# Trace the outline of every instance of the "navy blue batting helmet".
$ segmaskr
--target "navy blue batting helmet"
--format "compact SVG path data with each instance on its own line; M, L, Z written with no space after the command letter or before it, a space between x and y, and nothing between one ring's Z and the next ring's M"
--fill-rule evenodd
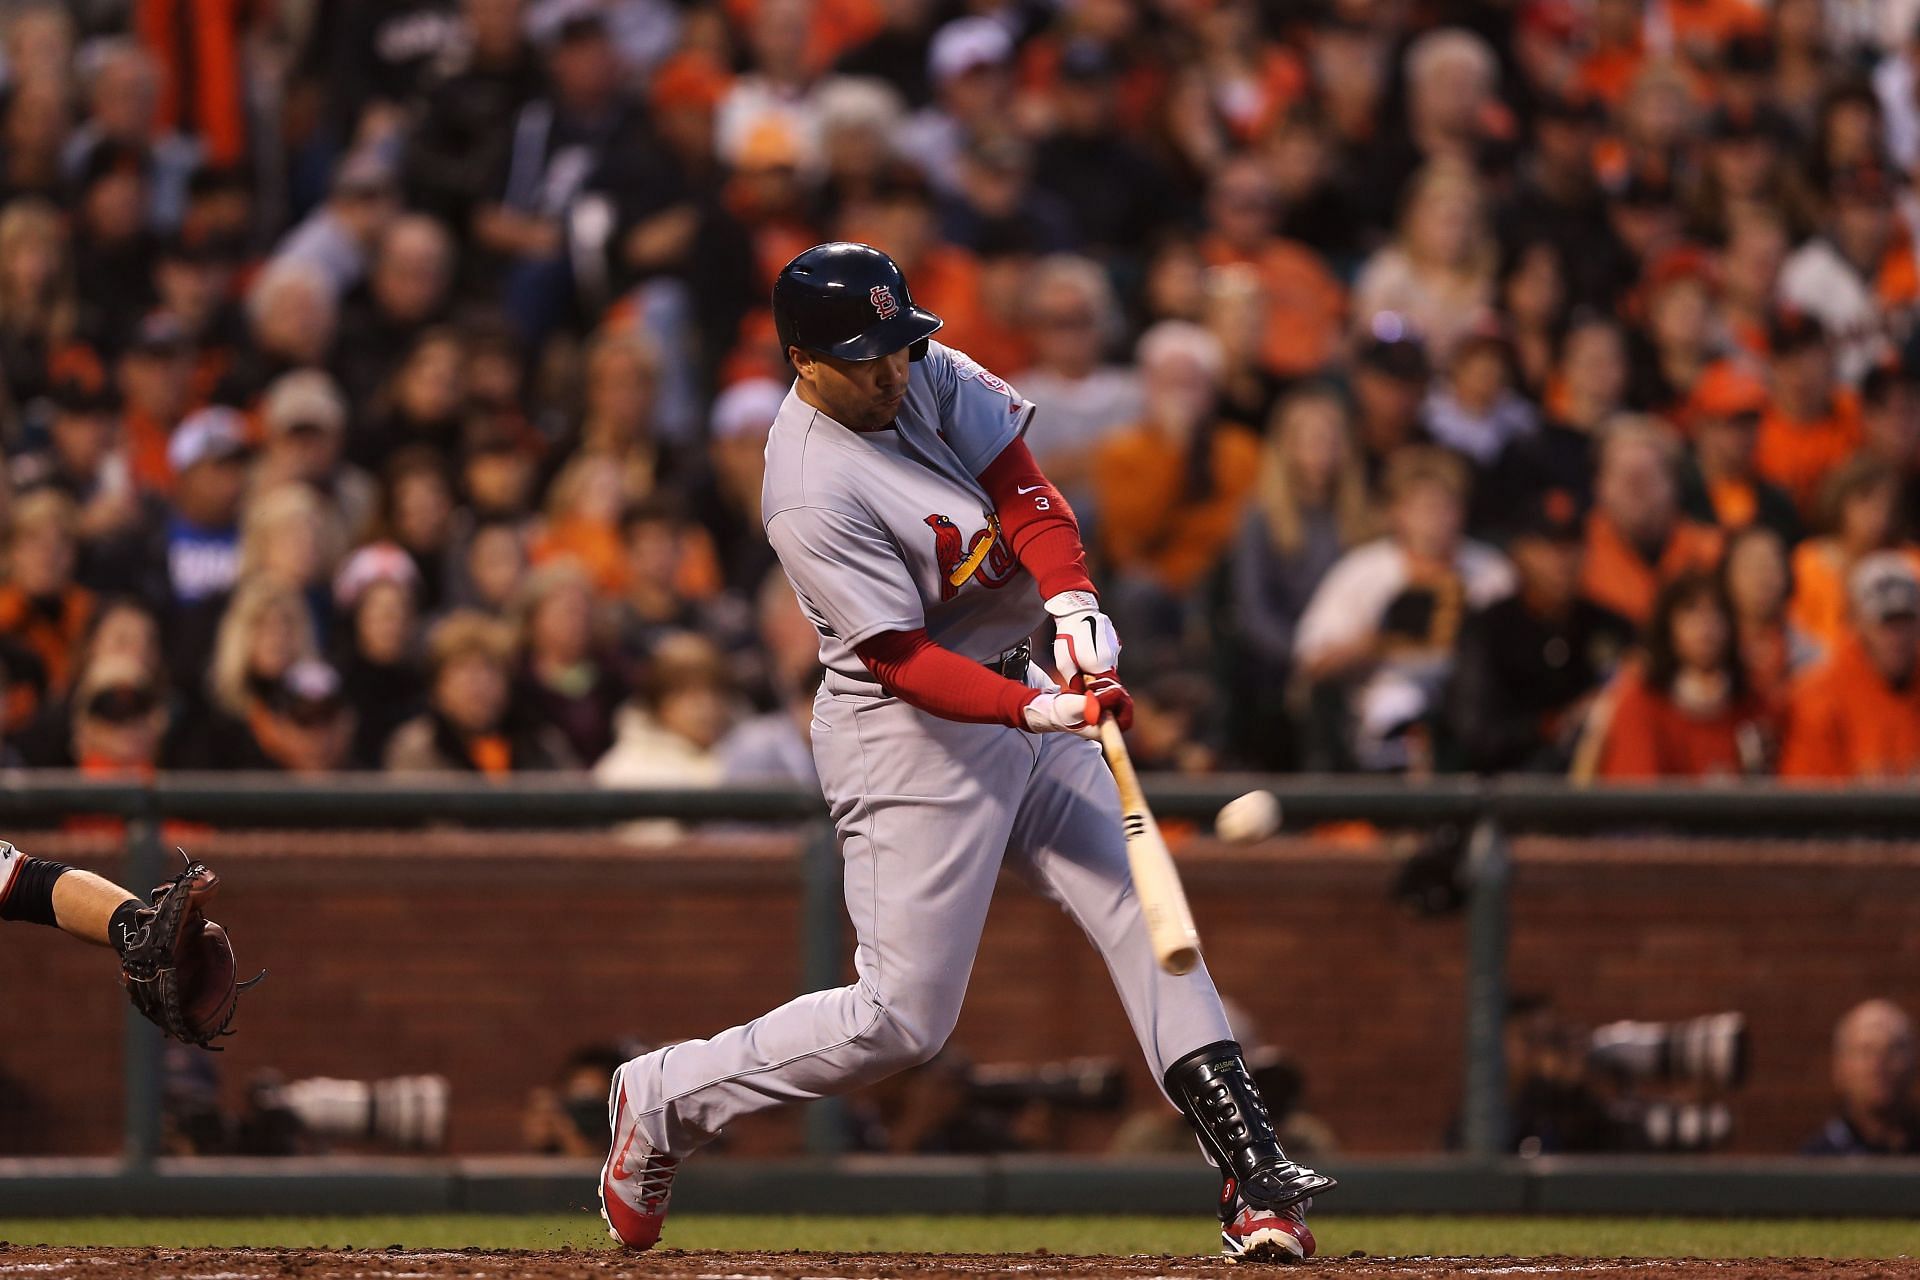
M798 255L781 270L774 284L772 298L776 326L783 352L792 347L854 361L872 360L906 348L914 360L924 355L927 341L944 323L938 316L914 304L902 272L889 255L870 246L851 242L835 242L815 246Z

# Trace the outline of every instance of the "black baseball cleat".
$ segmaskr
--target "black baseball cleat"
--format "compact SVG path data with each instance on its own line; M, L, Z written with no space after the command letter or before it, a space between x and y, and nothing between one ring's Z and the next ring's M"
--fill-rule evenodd
M1224 1179L1219 1209L1224 1253L1231 1259L1297 1261L1313 1255L1314 1241L1303 1214L1312 1197L1336 1186L1335 1180L1286 1158L1268 1113L1236 1042L1222 1041L1203 1047L1171 1066L1164 1077L1167 1091L1188 1120Z

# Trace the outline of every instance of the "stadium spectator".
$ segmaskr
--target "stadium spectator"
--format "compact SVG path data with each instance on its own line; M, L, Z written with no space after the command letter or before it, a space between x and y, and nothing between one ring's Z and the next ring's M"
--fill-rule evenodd
M0 634L13 638L33 654L45 679L45 693L56 697L69 689L75 675L74 658L96 610L95 594L75 582L77 513L70 499L48 488L16 499L9 514L5 582L0 584Z
M1143 641L1178 636L1193 593L1218 563L1236 529L1258 465L1258 437L1243 425L1218 419L1214 410L1224 358L1216 339L1199 327L1170 320L1147 331L1139 346L1144 414L1140 423L1111 435L1096 451L1092 468L1099 542L1114 578L1109 590L1134 596L1130 609L1139 619L1132 632Z
M353 403L367 403L385 382L411 343L412 334L440 320L453 280L455 246L447 230L437 220L421 215L403 215L383 227L373 252L372 264L364 285L345 296L341 308L340 335L333 356L333 366L346 397Z
M418 575L411 560L401 548L389 543L372 543L358 549L342 566L333 583L335 606L346 622L339 667L343 694L356 719L349 757L357 768L379 768L394 730L421 711L426 687L416 644L418 613L415 597Z
M731 686L723 656L709 640L685 631L662 639L654 650L638 697L620 709L614 746L594 765L594 779L604 786L712 785L720 780L722 765L716 749L731 725L734 712Z
M68 232L57 208L43 200L29 196L12 200L0 212L0 373L5 377L7 393L4 423L8 444L17 448L22 441L22 419L37 398L47 393L56 375L55 356L75 337L81 320Z
M556 558L535 570L521 582L517 607L522 635L522 664L516 680L515 696L519 712L532 722L552 729L565 739L573 757L583 761L598 760L613 743L613 717L625 691L610 665L597 654L593 633L593 583L575 561Z
M227 375L217 395L225 402L248 409L280 375L298 368L324 368L335 341L338 321L337 299L326 276L317 268L301 261L276 261L264 267L252 284L247 300L250 342Z
M1262 448L1255 490L1231 552L1230 572L1231 636L1238 673L1233 684L1243 693L1232 705L1230 732L1240 753L1253 757L1284 750L1286 736L1273 730L1287 719L1285 690L1293 662L1295 632L1301 615L1329 568L1372 533L1373 521L1363 467L1352 437L1346 403L1332 386L1320 385L1296 389L1276 407Z
M1432 372L1424 344L1405 333L1395 317L1379 317L1374 335L1361 339L1353 359L1349 378L1354 410L1354 432L1362 456L1370 487L1378 487L1391 457L1405 445L1428 443L1420 417Z
M1556 491L1543 495L1516 526L1505 547L1518 581L1513 593L1471 614L1462 626L1452 685L1448 692L1449 724L1461 762L1477 772L1523 771L1564 772L1600 687L1609 679L1634 639L1630 622L1581 596L1583 532L1570 495Z
M562 738L549 728L515 725L511 718L511 683L518 650L511 626L479 614L457 610L437 622L427 639L428 705L424 712L400 725L388 741L383 764L389 773L476 773L494 778L516 772L578 767Z
M776 565L764 534L760 506L767 438L788 389L770 379L748 379L730 386L715 399L708 431L707 464L688 501L694 520L711 534L726 589L748 596Z
M102 654L95 657L81 673L75 685L72 712L71 761L80 772L96 777L149 778L162 763L161 750L168 726L168 705L152 668L122 655Z
M355 537L365 536L377 517L378 492L375 482L366 472L343 459L348 423L346 402L333 378L317 370L300 369L281 376L267 388L259 415L265 439L249 479L254 494L264 494L286 484L298 484L313 491L327 507L340 528Z
M397 183L386 159L371 148L363 148L346 157L336 169L328 199L286 235L267 264L268 271L297 267L316 282L334 308L366 277L370 257L398 211Z
M1385 482L1390 533L1346 553L1324 576L1300 619L1294 638L1297 667L1306 678L1329 691L1320 698L1353 727L1341 729L1332 750L1370 768L1404 767L1416 759L1406 735L1433 715L1450 674L1453 645L1466 612L1486 606L1514 589L1512 567L1496 550L1462 537L1470 481L1464 464L1451 453L1428 447L1404 450L1394 457Z
M1833 651L1844 638L1847 627L1847 583L1853 567L1867 556L1882 550L1897 550L1920 573L1920 550L1899 538L1898 509L1901 477L1872 456L1861 452L1828 474L1821 487L1817 526L1823 533L1798 544L1792 559L1793 590L1790 617L1796 628L1824 650Z
M1746 684L1745 673L1736 653L1733 618L1720 582L1705 573L1686 572L1662 586L1645 629L1642 661L1621 672L1592 718L1575 767L1582 774L1590 767L1601 778L1610 780L1725 777L1766 773L1770 763L1772 736L1766 710Z
M1861 387L1861 417L1863 433L1863 450L1899 479L1898 524L1903 537L1920 536L1920 385L1904 362L1882 362L1869 371Z
M493 519L480 522L469 535L463 555L458 565L459 578L454 591L454 603L460 607L496 617L504 617L518 591L519 584L529 565L526 535L515 520Z
M1102 269L1091 259L1060 255L1043 260L1033 274L1024 321L1035 362L1010 378L1025 397L1050 407L1044 418L1037 419L1028 436L1029 445L1049 477L1072 501L1084 495L1092 454L1111 433L1138 420L1142 406L1139 376L1133 369L1108 362L1105 357L1123 328L1123 319L1111 285Z
M1801 1154L1820 1156L1911 1155L1920 1151L1920 1107L1913 1096L1917 1069L1915 1030L1911 1018L1891 1000L1876 998L1857 1004L1836 1024L1833 1042L1832 1079L1838 1105L1835 1115L1802 1147Z
M1438 363L1447 364L1460 340L1486 319L1493 302L1497 251L1486 224L1485 195L1469 163L1444 158L1431 163L1412 178L1394 242L1376 253L1368 262L1354 285L1353 318L1363 332L1371 332L1374 317L1383 312L1395 313L1422 338Z
M1683 507L1688 518L1732 532L1760 524L1790 545L1799 535L1800 521L1792 499L1781 489L1758 477L1754 467L1758 426L1769 399L1764 382L1734 360L1722 360L1707 367L1692 388L1682 420L1693 444L1692 458L1683 480Z
M298 483L284 485L256 496L248 506L241 533L239 575L244 582L275 582L302 594L322 648L331 633L333 612L332 585L334 570L344 551L345 535L331 511L312 489Z
M1498 526L1500 511L1493 503L1522 502L1552 490L1568 492L1583 510L1592 496L1602 428L1622 407L1628 370L1624 341L1618 324L1603 316L1588 314L1572 320L1560 342L1555 370L1549 379L1540 429L1513 441L1503 452L1487 482L1476 527Z
M193 355L183 328L173 317L156 311L137 323L117 367L118 384L124 399L121 427L127 464L136 484L146 491L165 493L174 478L169 459L170 440L192 404Z
M255 702L264 697L297 661L317 657L314 626L301 592L276 580L242 583L223 617L210 664L206 669L207 690L214 712L244 722Z
M1874 363L1890 354L1882 312L1890 302L1911 306L1920 288L1908 245L1896 243L1893 178L1878 164L1861 164L1836 171L1828 177L1822 231L1790 255L1782 266L1779 284L1782 302L1817 320L1833 340L1835 369L1841 382L1856 387Z
M323 776L337 772L349 763L354 737L354 713L346 701L340 675L320 659L304 659L293 664L254 709L247 722L243 767L306 776Z
M1782 713L1791 679L1819 657L1820 648L1791 622L1789 615L1791 576L1785 542L1775 530L1756 523L1729 534L1721 568L1722 579L1732 613L1736 649L1750 689L1774 714Z
M1770 331L1772 401L1761 423L1756 448L1756 467L1762 477L1788 491L1804 515L1811 518L1822 478L1860 446L1862 437L1856 397L1834 383L1832 350L1826 331L1818 320L1800 312L1782 311L1775 314Z
M1718 563L1723 539L1716 529L1687 520L1678 507L1677 447L1669 431L1652 419L1621 417L1609 424L1599 450L1594 506L1586 521L1586 549L1582 588L1587 597L1638 624L1648 620L1658 588L1682 574L1710 569Z
M454 497L442 457L427 447L417 446L396 452L384 468L384 504L380 525L383 537L400 546L413 561L418 576L420 604L424 612L436 613L446 600L457 550Z
M1442 378L1427 399L1423 412L1427 433L1435 442L1460 452L1480 473L1492 467L1511 441L1531 433L1537 425L1534 408L1511 385L1510 347L1493 318L1487 315L1481 325L1460 337Z
M1906 554L1883 550L1867 556L1852 568L1847 584L1852 627L1826 658L1797 681L1790 694L1779 772L1787 778L1905 780L1920 770L1920 682L1915 679L1920 660L1920 580Z
M1211 267L1246 266L1256 272L1264 300L1261 345L1266 370L1278 377L1297 377L1325 367L1337 352L1340 328L1347 314L1346 290L1311 249L1277 235L1279 209L1269 169L1253 156L1223 160L1206 199L1209 233L1199 246L1203 261Z

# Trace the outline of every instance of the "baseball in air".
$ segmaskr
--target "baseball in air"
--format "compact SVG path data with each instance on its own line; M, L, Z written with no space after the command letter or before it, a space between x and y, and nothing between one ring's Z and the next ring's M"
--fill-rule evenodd
M1279 800L1268 790L1255 790L1230 801L1216 814L1215 833L1220 839L1231 842L1248 842L1267 838L1279 830L1283 818Z

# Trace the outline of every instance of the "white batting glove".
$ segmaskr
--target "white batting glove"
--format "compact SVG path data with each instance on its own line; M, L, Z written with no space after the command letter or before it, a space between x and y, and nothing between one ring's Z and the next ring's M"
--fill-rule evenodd
M1068 591L1059 593L1045 601L1045 608L1055 621L1054 659L1061 681L1070 685L1077 677L1109 675L1116 671L1122 646L1110 618L1100 610L1098 598L1090 592Z
M1029 731L1035 733L1068 732L1084 738L1097 740L1100 736L1097 721L1089 722L1088 716L1099 714L1099 704L1096 699L1077 693L1041 693L1025 706L1023 715Z

